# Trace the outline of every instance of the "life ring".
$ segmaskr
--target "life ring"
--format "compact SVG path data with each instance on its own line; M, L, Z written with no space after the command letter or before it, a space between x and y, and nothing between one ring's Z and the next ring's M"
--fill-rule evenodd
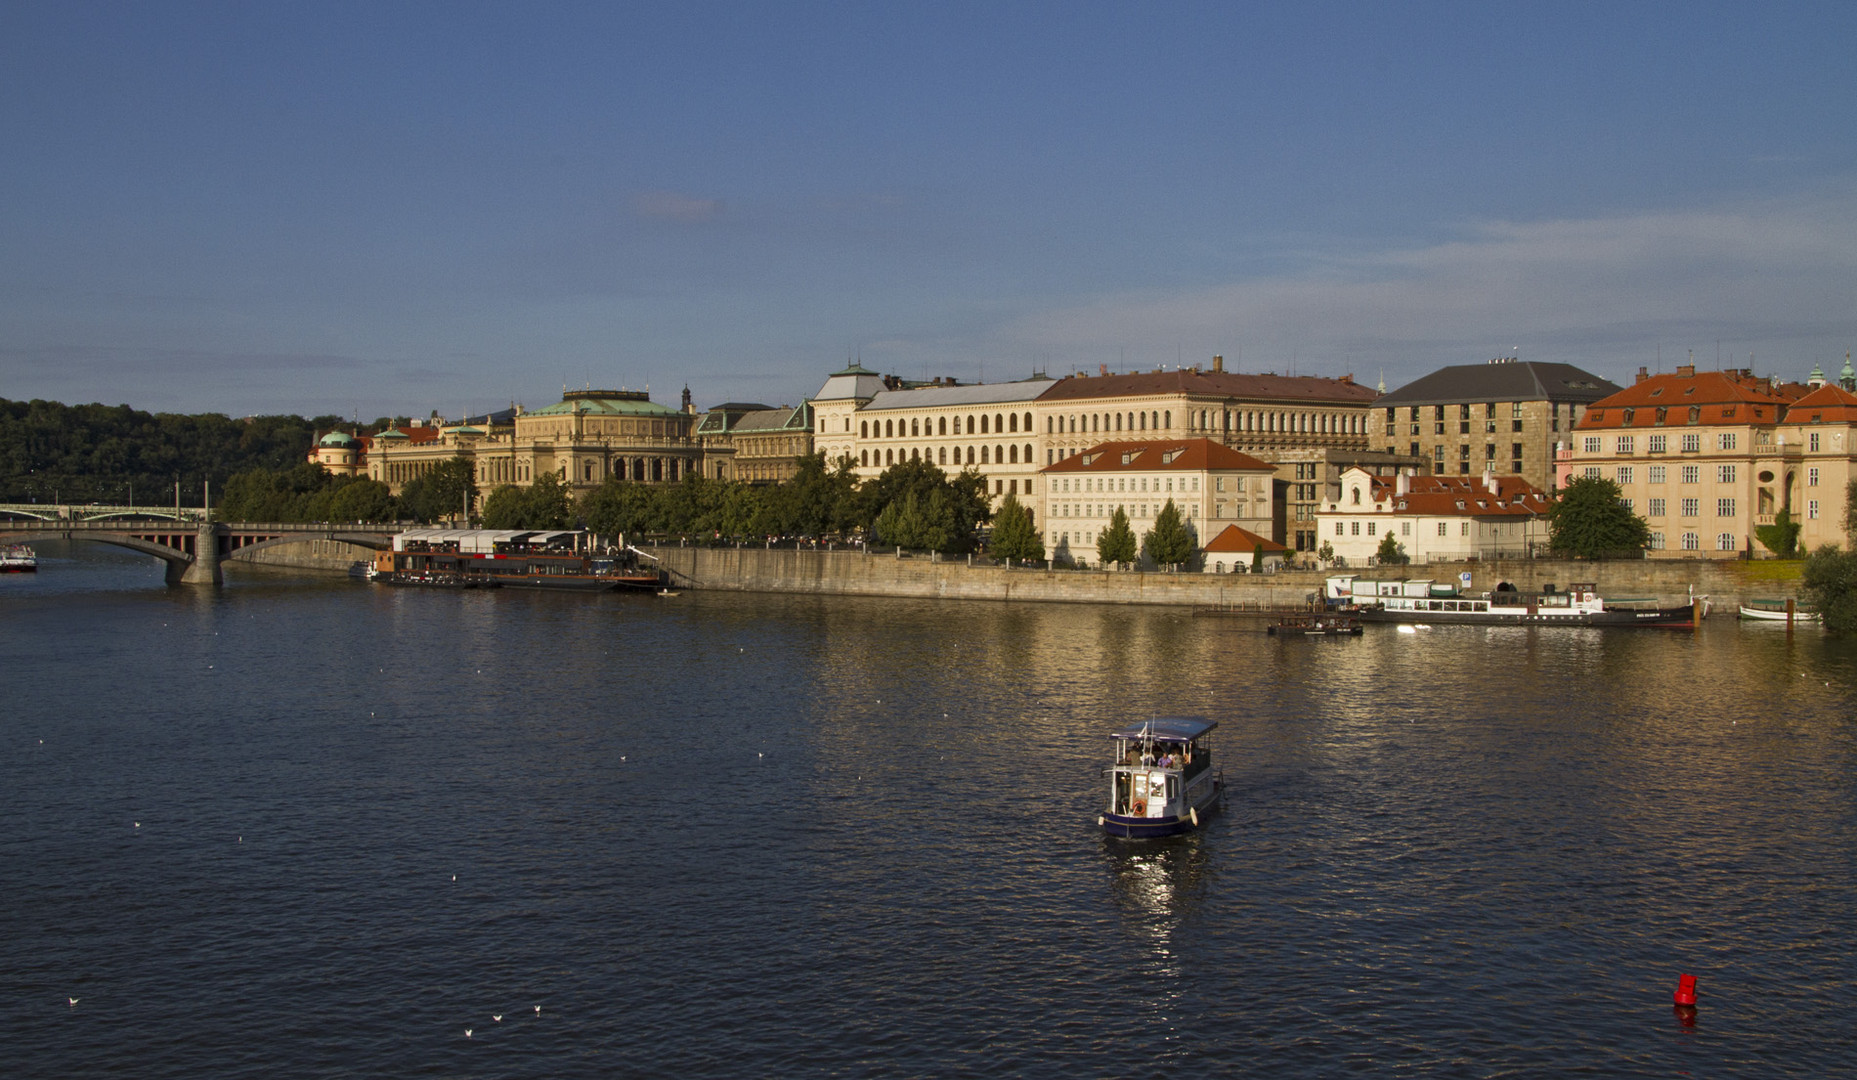
M1131 803L1131 814L1134 816L1146 816L1146 804L1145 800L1136 800Z

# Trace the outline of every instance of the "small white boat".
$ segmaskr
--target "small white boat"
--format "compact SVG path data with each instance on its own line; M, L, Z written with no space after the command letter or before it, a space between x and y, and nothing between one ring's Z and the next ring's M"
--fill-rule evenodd
M1739 617L1744 620L1755 621L1784 622L1789 618L1784 601L1756 600L1739 605ZM1799 607L1795 604L1794 610L1790 617L1795 622L1818 622L1822 619L1819 613Z
M27 545L8 545L0 549L0 573L31 573L37 570L36 553Z
M681 595L681 590L674 590L666 588L661 588L656 594L661 597L675 597Z
M1154 838L1188 832L1199 827L1218 807L1223 797L1223 773L1215 768L1208 736L1218 724L1201 717L1161 717L1113 732L1115 762L1102 773L1111 780L1107 809L1097 820L1107 834L1129 838Z

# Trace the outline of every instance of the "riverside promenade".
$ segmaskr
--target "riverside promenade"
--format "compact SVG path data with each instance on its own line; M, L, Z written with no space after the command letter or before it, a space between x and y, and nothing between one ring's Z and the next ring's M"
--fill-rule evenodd
M1668 605L1687 603L1694 596L1709 596L1715 615L1732 614L1743 600L1798 598L1800 561L1685 560L1599 561L1528 559L1441 563L1335 571L1298 570L1266 574L1219 574L1013 568L996 565L970 565L965 557L932 560L927 556L765 547L682 547L671 545L641 548L659 559L681 585L701 590L982 600L1167 605L1187 607L1260 606L1271 608L1301 607L1319 594L1329 574L1352 572L1364 577L1428 579L1479 594L1505 581L1524 591L1591 581L1608 600L1645 599Z

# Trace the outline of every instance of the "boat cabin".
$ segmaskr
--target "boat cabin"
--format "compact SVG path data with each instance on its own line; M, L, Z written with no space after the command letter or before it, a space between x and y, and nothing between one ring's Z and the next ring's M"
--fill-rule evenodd
M1117 816L1153 819L1181 819L1203 800L1199 791L1211 781L1212 757L1209 736L1217 723L1201 717L1161 717L1114 732L1114 764L1107 770L1111 780L1109 813Z

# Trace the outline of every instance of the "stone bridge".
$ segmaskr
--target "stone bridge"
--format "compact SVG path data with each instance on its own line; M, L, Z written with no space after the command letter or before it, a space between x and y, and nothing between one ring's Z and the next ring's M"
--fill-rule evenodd
M73 521L156 518L197 523L205 519L206 511L199 507L169 507L145 504L140 505L7 503L0 503L0 523L12 519Z
M335 540L376 550L388 548L401 527L396 525L264 523L202 523L149 520L32 520L15 517L0 521L0 544L55 540L84 541L108 544L152 555L165 560L167 583L223 583L222 561L237 552L252 552L273 546L317 539Z

